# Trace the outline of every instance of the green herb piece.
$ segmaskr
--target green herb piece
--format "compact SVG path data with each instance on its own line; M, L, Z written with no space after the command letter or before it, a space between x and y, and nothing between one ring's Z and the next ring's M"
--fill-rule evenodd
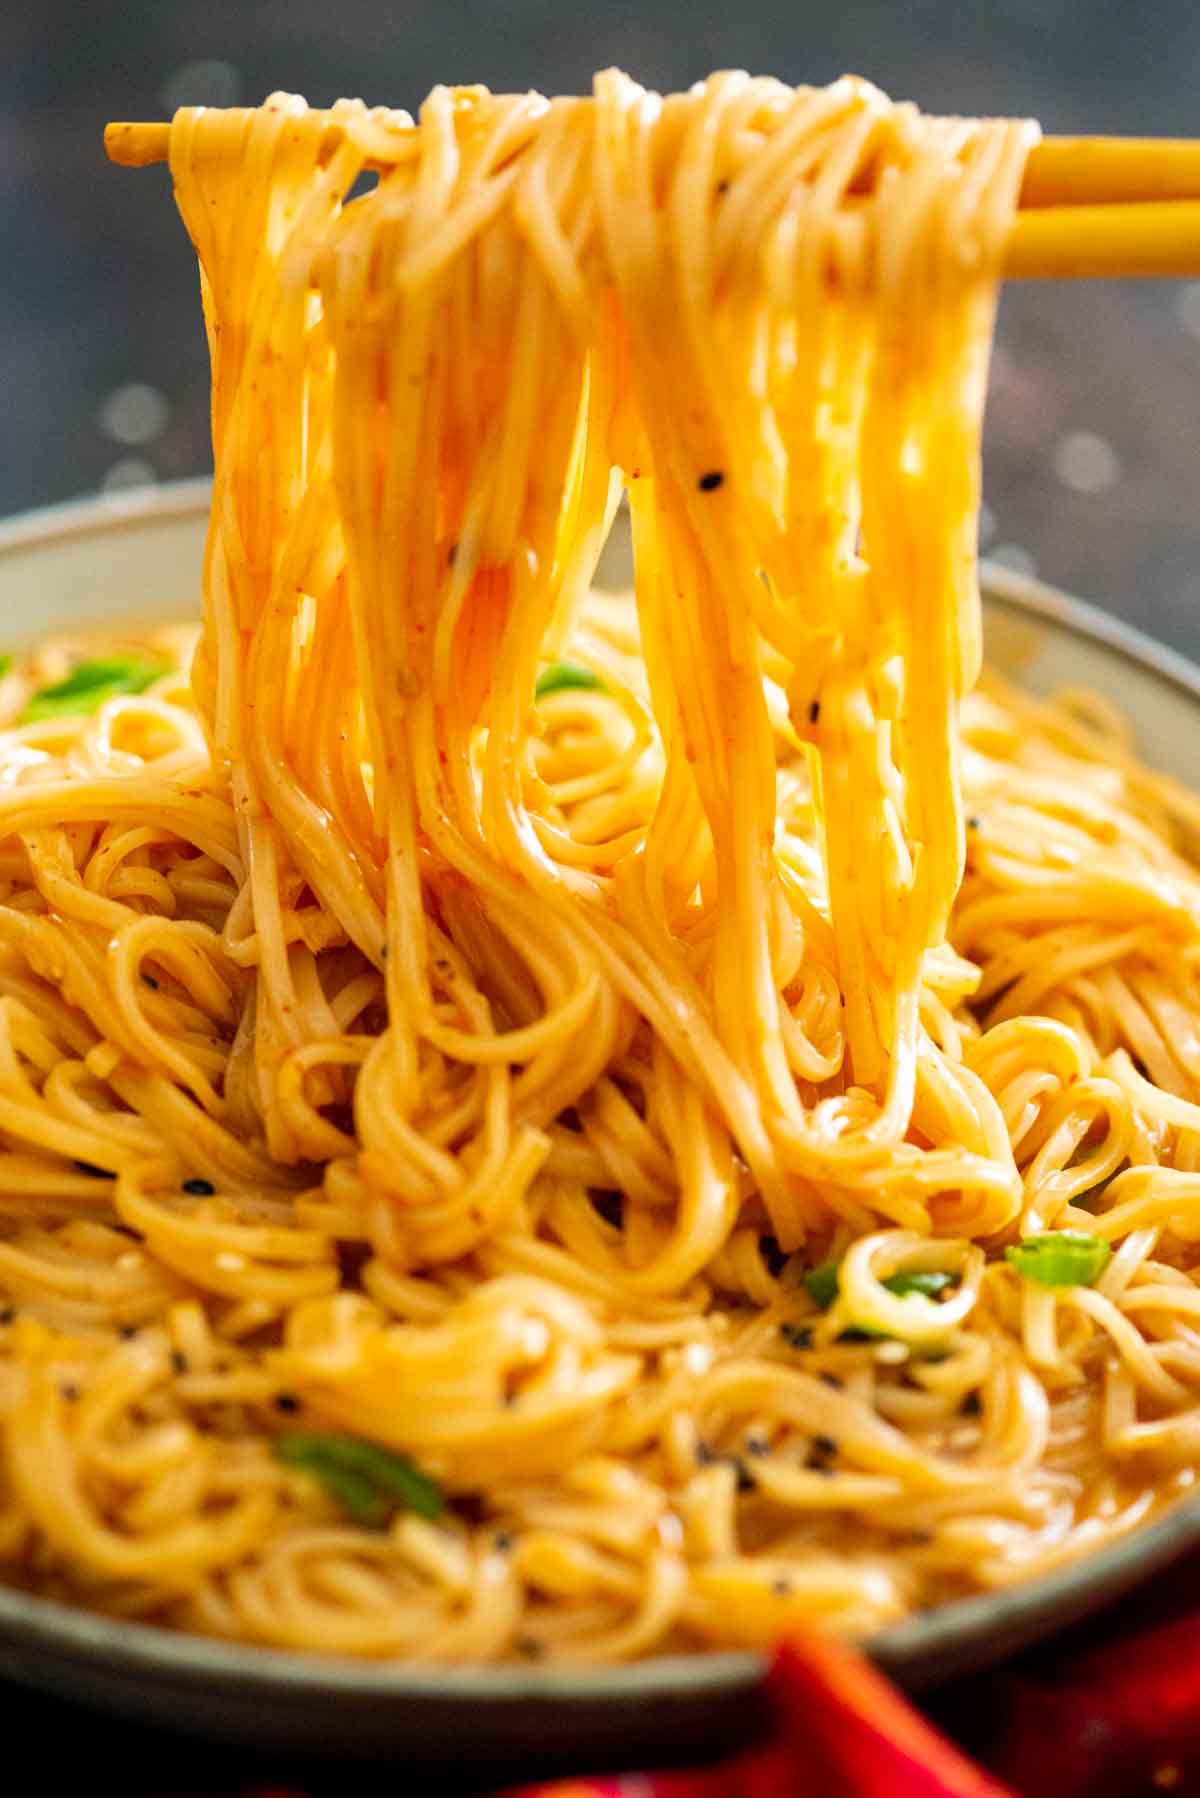
M354 1470L340 1466L334 1460L310 1458L298 1464L323 1486L347 1517L365 1528L381 1528L386 1525L394 1508L367 1478Z
M539 699L557 691L570 689L603 690L603 682L590 668L566 660L554 662L545 668L536 682L535 697Z
M803 1277L803 1284L808 1295L821 1310L828 1309L837 1296L839 1279L839 1262L827 1262L807 1271Z
M382 1528L397 1510L408 1510L430 1520L441 1516L445 1504L440 1487L407 1457L362 1438L335 1433L311 1432L286 1432L276 1437L271 1446L276 1459L285 1465L301 1468L319 1481L352 1520L366 1527Z
M957 1282L957 1276L942 1270L898 1272L880 1282L888 1291L899 1297L907 1297L914 1294L933 1299ZM838 1296L840 1262L829 1261L809 1270L802 1278L807 1294L820 1309L827 1310ZM867 1324L851 1324L839 1333L837 1340L841 1342L858 1342L889 1339L889 1333Z
M136 694L144 691L168 671L163 664L132 657L112 657L86 660L79 662L62 681L41 689L31 697L20 717L20 723L30 723L55 717L93 712L108 699L124 694Z
M2 679L11 671L13 664L13 658L11 654L6 652L0 652L0 679Z
M1046 1287L1093 1285L1111 1258L1111 1246L1105 1239L1082 1231L1062 1230L1031 1236L1005 1249L1005 1257L1022 1277Z
M929 1297L935 1297L956 1283L956 1277L950 1273L940 1270L900 1272L885 1279L882 1284L890 1292L898 1296L907 1296L914 1293Z
M880 1282L889 1292L901 1297L917 1294L933 1298L955 1283L957 1277L944 1271L924 1271L900 1272ZM838 1295L839 1285L839 1262L826 1262L804 1274L804 1286L810 1298L822 1309L828 1309Z

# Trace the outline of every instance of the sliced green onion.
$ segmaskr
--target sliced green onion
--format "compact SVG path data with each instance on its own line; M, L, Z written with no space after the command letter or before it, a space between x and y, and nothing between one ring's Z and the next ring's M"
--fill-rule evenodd
M827 1262L807 1271L803 1277L803 1284L808 1295L821 1310L828 1309L837 1296L839 1279L839 1262Z
M888 1291L898 1296L917 1294L934 1298L956 1282L956 1276L944 1271L923 1271L901 1272L884 1279L881 1283ZM810 1298L822 1309L828 1309L838 1295L840 1262L826 1262L804 1274L804 1286Z
M603 690L603 683L597 673L582 665L566 660L553 663L545 668L536 682L535 697L539 699L557 691L569 689Z
M328 1460L310 1459L293 1463L300 1466L321 1484L349 1519L366 1528L383 1528L389 1520L394 1508L382 1494L363 1475Z
M362 1438L330 1432L286 1432L274 1438L272 1449L277 1461L299 1468L318 1480L352 1520L366 1527L382 1527L398 1509L408 1510L430 1520L439 1517L445 1508L440 1486L407 1457Z
M1063 1230L1034 1235L1006 1248L1005 1257L1023 1278L1047 1287L1091 1285L1099 1278L1111 1257L1111 1246L1105 1239L1082 1231Z
M932 1299L957 1282L957 1276L942 1270L898 1272L880 1282L893 1295L904 1297L915 1294ZM820 1309L827 1310L839 1295L840 1262L829 1261L810 1270L802 1277L807 1294ZM840 1333L839 1340L887 1339L888 1333L871 1325L853 1323Z
M943 1270L900 1272L883 1280L882 1285L890 1292L898 1296L906 1296L914 1293L934 1298L956 1283L956 1276Z
M114 696L142 693L168 671L163 664L133 657L114 657L87 660L79 662L62 681L41 689L32 696L21 715L20 723L29 723L61 716L89 713Z

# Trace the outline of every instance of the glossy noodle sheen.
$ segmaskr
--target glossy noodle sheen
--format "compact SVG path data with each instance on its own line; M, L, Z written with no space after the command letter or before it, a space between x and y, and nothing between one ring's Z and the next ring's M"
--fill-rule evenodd
M1197 802L1139 767L1118 722L1086 695L1043 706L976 679L978 445L998 268L1033 127L925 118L854 79L814 91L728 73L665 100L608 71L587 100L435 89L419 122L345 101L326 115L282 94L252 112L180 111L169 132L175 194L199 255L212 360L215 479L201 635L188 686L179 645L157 637L87 652L164 658L161 680L22 724L30 695L70 671L81 649L51 645L0 685L0 1549L12 1580L98 1607L257 1642L413 1659L594 1661L770 1639L800 1620L864 1637L914 1608L1039 1572L1136 1525L1189 1485L1200 1449L1200 900ZM632 513L635 596L592 590L622 489ZM343 203L367 163L378 185Z

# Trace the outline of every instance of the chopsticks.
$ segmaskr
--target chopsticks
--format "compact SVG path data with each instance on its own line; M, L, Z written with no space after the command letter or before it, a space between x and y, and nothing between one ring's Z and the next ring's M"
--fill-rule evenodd
M169 122L111 122L104 129L104 148L111 161L123 167L142 167L167 161L170 126ZM419 142L420 127L398 117L390 129L396 140L397 156L387 161L367 158L364 167L378 171L391 166ZM341 141L341 128L330 119L322 141L320 160L324 162ZM245 109L248 118L250 109Z
M1006 250L1004 272L1008 279L1200 275L1200 141L1109 137L1048 137L1034 147L1027 163L1018 212ZM123 166L139 167L167 160L169 127L166 123L109 123L103 137L110 160ZM408 155L419 140L419 128L398 117L393 127L397 157L366 163L379 170ZM340 139L340 128L330 120L321 154L330 155Z
M1034 147L1027 162L1017 216L1007 249L1004 274L1011 278L1049 278L1099 276L1156 276L1200 273L1200 141L1109 137L1048 137Z
M1147 138L1097 137L1046 137L1035 145L1028 159L1020 197L1021 209L1126 202L1161 202L1200 199L1200 141Z
M1107 203L1022 208L1015 221L1006 247L1003 272L1006 278L1158 277L1200 274L1200 199Z

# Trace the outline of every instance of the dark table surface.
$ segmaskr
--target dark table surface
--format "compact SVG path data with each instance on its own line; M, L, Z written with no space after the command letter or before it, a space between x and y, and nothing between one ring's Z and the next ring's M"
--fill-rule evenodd
M0 514L147 478L165 480L205 470L208 464L206 360L193 261L161 170L130 174L108 166L100 145L107 118L162 118L178 103L256 101L281 86L324 105L343 93L413 107L435 80L482 80L494 87L579 91L596 68L616 61L653 86L680 87L715 67L735 66L818 82L852 69L933 110L1035 114L1049 131L1200 135L1200 3L1196 0L607 0L340 0L126 0L0 0ZM1200 658L1200 283L1016 284L1004 296L987 429L984 538L989 551L1101 603ZM64 1790L83 1736L97 1762L125 1767L125 1792L231 1790L286 1770L190 1747L182 1765L174 1745L114 1725L98 1731L64 1706L11 1698L1 1706L10 1758L36 1748L44 1789Z

